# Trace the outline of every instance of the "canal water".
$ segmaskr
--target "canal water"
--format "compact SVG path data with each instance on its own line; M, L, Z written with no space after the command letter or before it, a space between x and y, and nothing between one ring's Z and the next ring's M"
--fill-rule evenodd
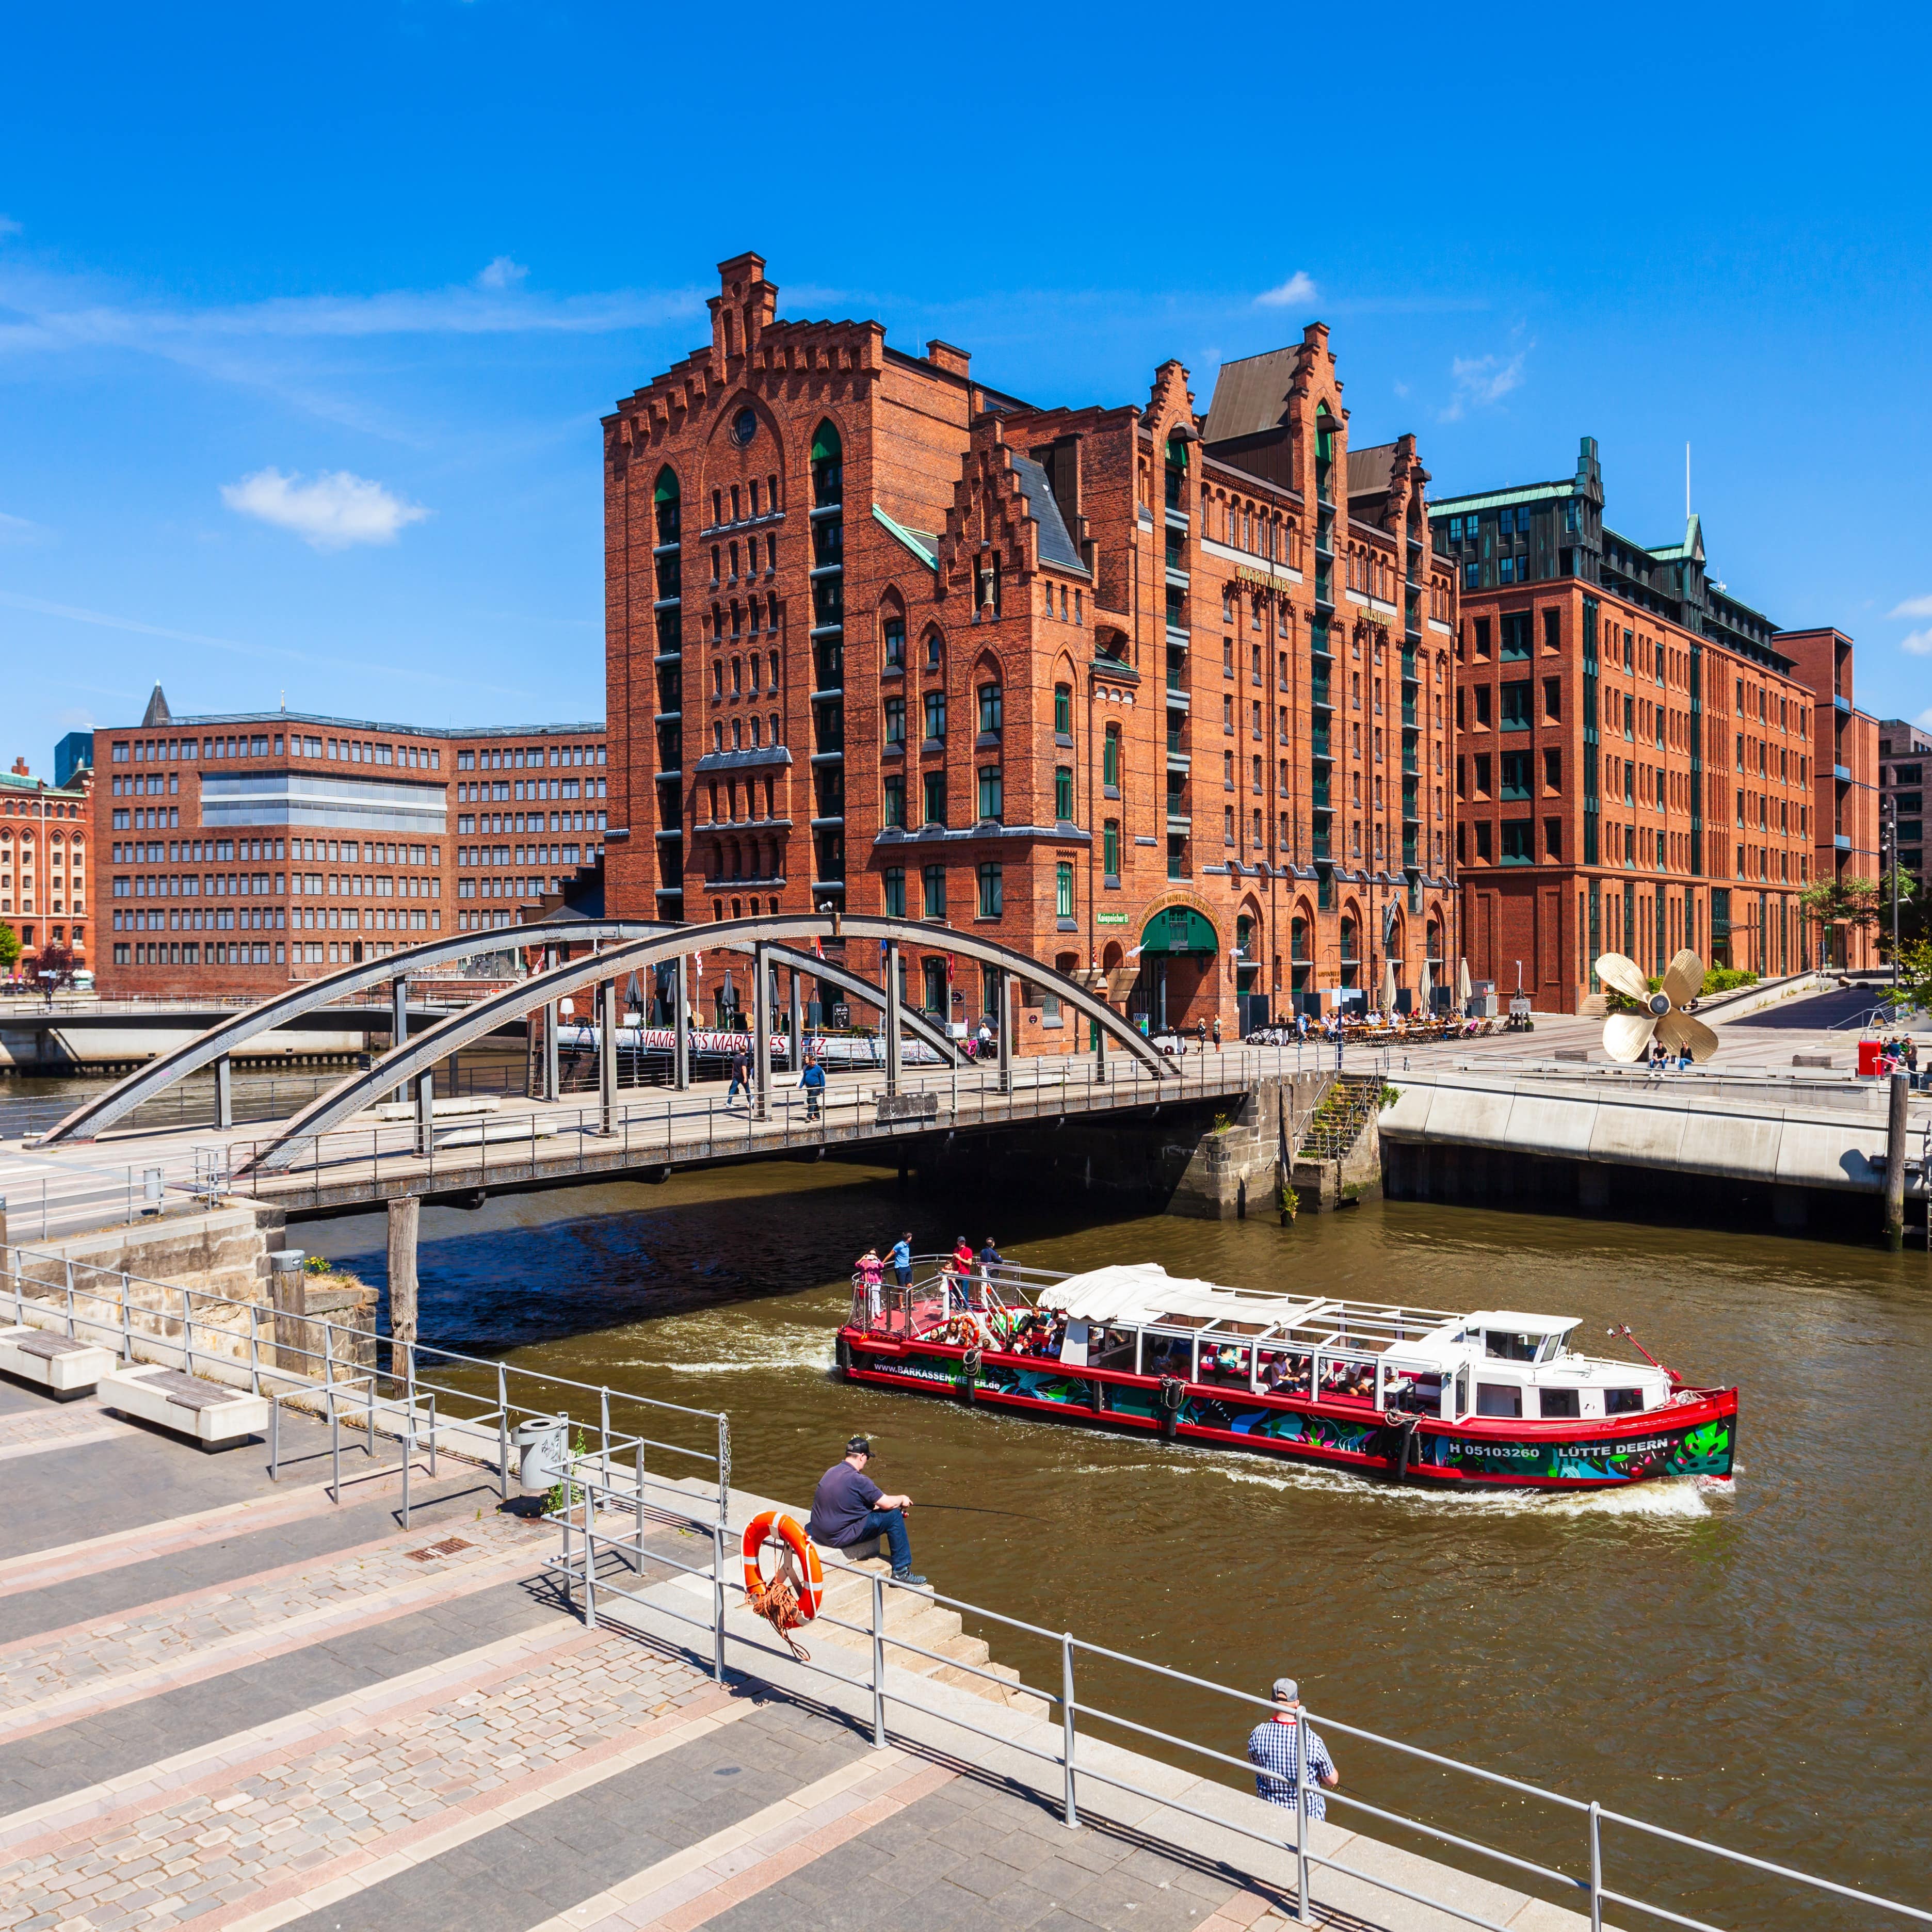
M911 1494L916 1561L940 1589L1052 1630L1065 1629L1205 1678L1263 1690L1277 1672L1296 1674L1317 1710L1445 1754L1915 1904L1932 1899L1932 1688L1927 1600L1932 1496L1924 1443L1932 1325L1928 1261L1779 1239L1378 1202L1282 1230L1269 1220L1219 1224L1107 1212L1082 1197L1021 1201L901 1189L890 1174L829 1163L733 1170L424 1211L420 1258L422 1332L447 1345L730 1414L737 1480L800 1504L855 1429L874 1436L880 1484ZM1061 1270L1138 1259L1230 1283L1466 1310L1501 1305L1582 1317L1583 1346L1614 1350L1604 1330L1620 1322L1691 1379L1741 1386L1740 1472L1730 1486L1672 1484L1592 1497L1442 1496L1220 1450L1187 1450L840 1384L830 1371L854 1255L905 1229L927 1251L994 1236L1010 1259ZM1329 1731L1345 1790L1576 1873L1584 1870L1582 1821ZM1691 1852L1661 1854L1606 1826L1607 1882L1727 1923L1767 1923L1794 1895ZM1251 1716L1204 1693L1094 1670L1082 1697L1240 1754ZM380 1281L383 1223L368 1216L304 1227L295 1238ZM1054 1685L1058 1663L991 1625L994 1655ZM1871 1916L1827 1900L1799 1905L1808 1924L1864 1924Z

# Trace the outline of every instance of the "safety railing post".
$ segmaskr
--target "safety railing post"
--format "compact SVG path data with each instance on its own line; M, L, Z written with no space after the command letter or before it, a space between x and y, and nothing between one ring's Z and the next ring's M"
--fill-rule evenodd
M406 1415L403 1424L404 1437L401 1478L401 1523L405 1532L411 1526L411 1481L415 1435L415 1418L412 1402L406 1406ZM370 1433L373 1444L373 1421Z
M644 1479L645 1472L645 1450L641 1436L636 1444L634 1504L634 1538L632 1566L635 1574L641 1575L644 1566L643 1542L645 1532Z
M1591 1932L1602 1932L1602 1879L1600 1828L1600 1804L1592 1800L1588 1807L1588 1822L1589 1873L1589 1916Z
M1308 1726L1305 1712L1300 1714L1294 1727L1297 1827L1295 1848L1297 1864L1297 1918L1303 1924L1312 1923L1308 1853L1310 1815L1308 1795L1309 1759L1306 1745Z
M608 1385L600 1386L600 1480L608 1490L610 1480L610 1392Z
M192 1329L191 1292L184 1286L182 1291L182 1300L184 1372L191 1377L194 1372Z
M718 1436L718 1520L721 1528L728 1526L730 1466L730 1446L728 1415L721 1412L718 1418L717 1430Z
M506 1502L508 1496L509 1474L508 1460L509 1448L506 1372L502 1363L496 1364L497 1394L496 1407L499 1422L500 1496Z
M1064 1789L1064 1823L1070 1828L1077 1828L1079 1822L1076 1801L1075 1760L1076 1724L1073 1640L1070 1634L1062 1634L1062 1684Z
M279 1424L280 1398L272 1395L270 1420L271 1483L278 1483L279 1480Z
M432 1389L428 1396L429 1417L429 1473L434 1480L438 1474L438 1462L436 1402L436 1392Z
M871 1683L873 1708L873 1746L882 1749L886 1744L884 1589L884 1574L874 1570L871 1575Z
M64 1277L64 1307L67 1336L69 1340L76 1339L74 1296L74 1264L71 1256L65 1258Z
M594 1506L591 1490L587 1484L580 1484L577 1486L582 1499L584 1558L584 1618L586 1628L594 1630L598 1627L596 1600Z
M331 1438L332 1478L330 1491L332 1503L339 1504L340 1498L340 1439L339 1412L335 1386L332 1381L328 1389L328 1402Z
M712 1601L714 1638L713 1681L722 1686L725 1680L725 1640L724 1568L724 1526L722 1521L713 1525Z

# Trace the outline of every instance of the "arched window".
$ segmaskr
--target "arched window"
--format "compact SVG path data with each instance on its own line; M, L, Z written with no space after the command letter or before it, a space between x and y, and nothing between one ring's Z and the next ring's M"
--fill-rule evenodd
M1184 491L1187 462L1186 440L1177 430L1168 437L1166 447L1166 503L1168 508L1184 508L1186 503Z
M836 427L829 420L821 422L814 434L811 450L814 504L821 506L842 502L842 442Z
M1103 743L1103 784L1111 790L1118 792L1120 782L1120 758L1121 742L1120 727L1116 723L1108 723L1106 728Z
M1296 962L1306 962L1309 958L1309 922L1306 916L1297 916L1292 920L1291 926L1291 960Z
M658 542L674 543L680 539L680 487L674 472L668 466L660 471L653 493Z

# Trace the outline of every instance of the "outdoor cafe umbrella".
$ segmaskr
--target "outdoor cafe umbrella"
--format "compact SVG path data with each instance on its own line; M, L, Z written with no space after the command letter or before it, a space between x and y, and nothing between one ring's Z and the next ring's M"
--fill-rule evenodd
M1382 1008L1385 1015L1394 1012L1396 1002L1396 985L1394 962L1385 958L1381 997Z
M1466 1007L1472 996L1472 980L1466 956L1459 959L1457 986L1459 1003Z
M1422 966L1417 992L1417 1005L1420 1010L1426 1012L1431 1005L1433 988L1432 976L1428 962L1425 960Z

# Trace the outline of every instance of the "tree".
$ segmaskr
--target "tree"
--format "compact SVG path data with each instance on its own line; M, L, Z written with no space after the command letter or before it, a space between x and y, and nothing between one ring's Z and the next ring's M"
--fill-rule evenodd
M1877 917L1878 889L1871 880L1854 875L1816 881L1798 896L1798 902L1805 915L1826 930L1839 925L1856 929L1872 923ZM1821 942L1821 964L1826 946Z
M70 985L80 963L70 948L62 944L52 943L43 946L37 955L34 970L36 982L48 992Z
M1922 940L1901 940L1898 959L1900 996L1903 1004L1922 1011L1932 1007L1932 942Z
M0 921L0 972L10 973L16 964L22 951L21 942L14 927L6 922Z

